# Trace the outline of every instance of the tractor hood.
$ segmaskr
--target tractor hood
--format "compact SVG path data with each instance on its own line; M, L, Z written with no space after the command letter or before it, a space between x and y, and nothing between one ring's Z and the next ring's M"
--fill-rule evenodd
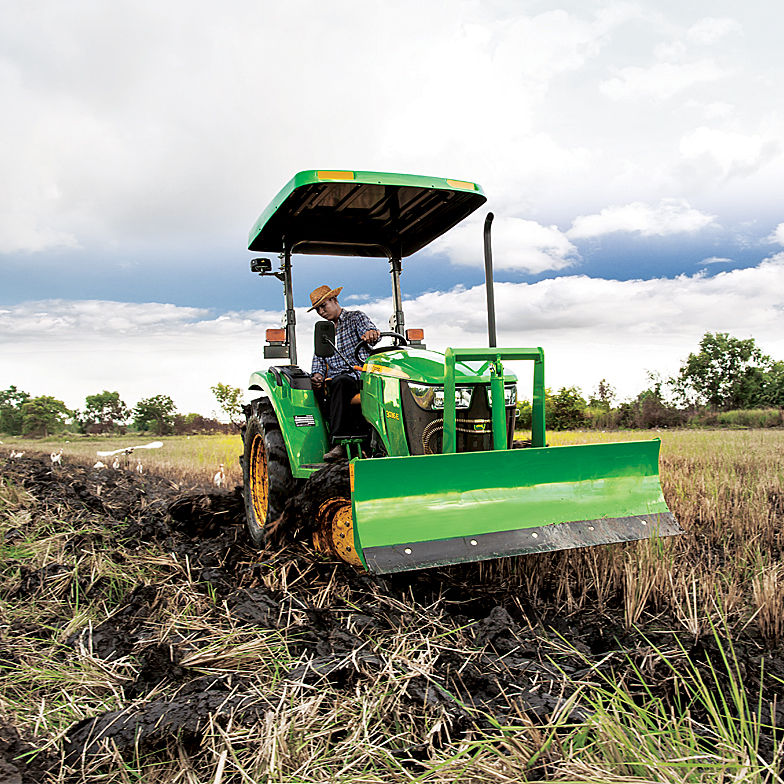
M445 358L443 354L426 350L409 348L405 350L393 349L370 356L367 360L363 369L367 373L402 379L416 383L435 384L444 384ZM455 368L455 381L459 384L490 383L491 376L488 370L488 363L481 361L457 361ZM516 380L515 376L507 372L506 377Z
M284 252L284 244L292 253L367 257L404 258L416 252L447 231L485 202L486 198L479 186L474 183L459 180L378 172L313 170L297 173L276 196L254 224L249 235L249 250L278 253Z

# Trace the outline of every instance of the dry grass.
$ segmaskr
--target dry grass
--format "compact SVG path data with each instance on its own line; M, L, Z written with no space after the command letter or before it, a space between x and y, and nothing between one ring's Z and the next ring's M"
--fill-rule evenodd
M539 779L588 782L780 782L781 736L769 727L776 712L754 689L766 679L735 660L732 649L718 642L726 666L720 676L693 663L687 649L690 642L735 637L758 649L760 658L778 656L784 636L784 433L774 431L662 432L658 433L552 433L552 444L662 436L662 482L667 501L687 533L678 538L539 555L481 564L470 574L482 586L501 586L512 604L564 621L590 614L634 635L636 627L676 631L684 643L635 651L634 666L618 681L605 679L596 657L585 656L585 670L565 676L561 705L544 721L520 709L514 693L505 698L505 721L483 716L483 725L457 724L452 713L434 703L412 701L411 694L423 684L439 695L444 657L457 651L466 668L503 667L504 656L489 661L460 621L446 613L443 596L424 603L404 592L392 596L367 581L361 589L345 579L345 567L309 567L276 554L247 555L254 585L281 597L280 611L268 629L239 623L225 601L204 586L184 556L142 543L122 561L102 543L103 520L87 513L77 522L42 512L29 492L0 483L0 537L13 528L25 533L3 547L0 588L7 594L19 582L20 570L62 564L30 602L0 601L0 621L15 665L3 665L0 714L47 750L59 749L64 734L76 721L135 704L126 692L140 672L141 642L129 654L107 661L90 648L88 633L77 646L65 644L70 635L101 623L137 584L155 584L159 597L144 626L143 646L176 644L182 653L179 665L209 679L235 679L250 699L268 706L252 720L232 714L208 716L197 748L178 735L153 752L122 753L110 743L76 775L59 768L48 781L198 783L335 781L340 782L515 782ZM165 448L145 454L145 465L179 479L208 483L222 461L233 484L239 482L240 437L164 438ZM346 630L365 642L335 665L359 674L350 688L337 688L330 678L314 672L312 655L299 644L315 610L340 615ZM64 445L65 459L91 461L96 451L140 442L125 438L86 440ZM371 602L398 623L360 635L357 619ZM564 640L542 638L542 647L555 662L576 654ZM683 696L680 713L644 684L664 680L670 693ZM172 697L172 689L163 684L145 697ZM60 447L59 441L34 445L44 454ZM760 747L759 733L774 737L773 749ZM588 713L578 722L570 710L579 703ZM83 595L99 587L100 601L83 601ZM465 714L478 720L481 712L471 708ZM88 542L74 553L73 540ZM470 599L470 585L459 589Z
M784 640L784 573L781 568L784 543L784 432L762 430L758 431L570 432L551 433L549 442L553 445L662 437L661 476L665 499L686 532L680 537L622 545L555 553L491 564L488 568L520 582L530 600L548 602L553 598L568 612L590 607L604 608L611 597L622 597L627 628L639 623L644 614L664 613L679 620L684 629L697 636L722 617L728 617L734 629L754 623L768 644L776 644Z

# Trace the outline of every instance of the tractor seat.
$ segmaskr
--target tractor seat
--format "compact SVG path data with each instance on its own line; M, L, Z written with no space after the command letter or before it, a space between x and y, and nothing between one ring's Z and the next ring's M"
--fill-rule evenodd
M361 397L359 392L354 395L350 401L350 405L361 405ZM329 381L332 379L328 377L325 381ZM361 370L361 366L355 369Z

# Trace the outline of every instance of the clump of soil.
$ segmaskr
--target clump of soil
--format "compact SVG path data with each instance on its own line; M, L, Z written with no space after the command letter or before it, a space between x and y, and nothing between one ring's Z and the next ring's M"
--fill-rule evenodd
M49 738L34 738L30 727L0 726L0 781L42 781L46 769L51 779L84 781L89 774L140 754L162 753L173 740L198 751L209 726L240 726L262 721L284 701L325 688L347 697L396 672L400 686L394 704L422 721L422 741L394 750L394 755L414 763L447 738L452 742L475 730L514 722L524 715L544 722L563 707L581 677L616 674L633 682L641 671L651 676L647 683L667 698L670 673L646 671L655 646L672 648L673 632L649 627L645 634L624 632L622 607L566 615L557 604L528 606L518 584L500 576L493 579L477 564L376 578L316 555L305 539L259 553L251 548L245 535L240 492L184 490L164 478L123 471L99 471L71 464L54 469L41 459L25 458L5 463L2 479L29 490L36 500L35 514L55 511L64 524L81 522L86 514L103 522L100 530L73 535L57 560L32 570L22 563L6 594L16 602L55 601L74 589L75 563L87 546L96 545L118 565L148 559L151 579L138 583L113 602L110 585L95 583L83 600L95 604L95 618L63 636L60 654L66 660L92 660L114 671L119 708L96 712L74 723L49 751L35 757L36 770L17 761L20 752L44 745ZM260 687L258 676L241 662L215 665L204 652L205 639L235 636L249 646L271 634L285 641L285 665L271 687ZM722 653L711 638L684 643L690 657L720 666ZM735 648L753 686L760 653L751 642ZM428 666L410 664L415 653L395 654L396 645L427 651ZM2 666L24 666L12 647L0 655ZM766 659L766 676L784 677L784 664ZM425 735L425 725L436 716L443 730ZM569 717L576 722L587 716L577 700ZM302 496L299 514L313 505L313 499ZM72 618L50 618L49 624L66 626ZM186 610L198 600L203 611L187 615ZM307 519L297 525L300 533L308 527ZM784 725L781 707L775 718Z

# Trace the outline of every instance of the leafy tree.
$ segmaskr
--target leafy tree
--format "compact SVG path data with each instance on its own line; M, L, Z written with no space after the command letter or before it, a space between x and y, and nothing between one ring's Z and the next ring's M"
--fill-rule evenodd
M72 413L63 402L50 396L40 396L26 401L21 405L22 427L22 434L27 435L39 435L46 437L51 433L61 429L65 421Z
M526 430L530 429L532 426L532 403L529 401L524 399L517 401L516 406L517 412L516 427Z
M731 336L727 333L714 333L706 332L700 343L700 352L690 355L680 369L678 375L672 382L679 397L686 403L694 402L722 409L736 409L753 407L762 403L767 374L772 368L772 360L760 351L753 338L742 340Z
M244 424L244 416L242 406L242 401L243 391L239 388L233 387L219 382L210 388L222 411L227 414L232 424L239 429Z
M585 412L587 404L579 388L574 387L562 388L554 395L546 397L547 412L546 421L549 427L554 430L562 430L578 428L584 426L587 421Z
M598 384L596 392L592 395L588 403L588 407L601 411L608 412L612 407L612 403L616 394L614 389L606 379L601 379Z
M22 406L30 397L29 393L19 390L13 385L5 390L0 390L0 432L6 433L10 435L20 435L22 432Z
M761 404L763 405L784 408L784 362L778 361L773 363L763 383L762 397Z
M85 400L86 406L80 418L84 431L101 432L109 432L117 429L128 419L130 412L125 403L121 400L118 392L104 391L94 395L88 395Z
M220 422L214 419L205 417L196 413L189 413L185 415L176 414L174 417L174 433L178 435L186 434L205 433L230 433L233 425Z
M155 432L160 435L172 432L176 410L173 400L168 395L158 395L141 400L133 410L134 424L140 430L150 430L150 424L154 424Z

